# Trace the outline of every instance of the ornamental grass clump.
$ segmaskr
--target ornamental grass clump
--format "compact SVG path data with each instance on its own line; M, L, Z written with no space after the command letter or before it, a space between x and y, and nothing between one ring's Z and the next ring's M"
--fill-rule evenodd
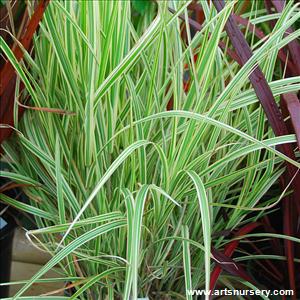
M38 33L34 38L33 53L25 53L23 62L18 62L10 49L2 39L1 44L4 54L13 65L18 75L15 97L15 136L2 146L12 171L2 172L2 176L26 185L23 189L31 203L25 204L1 194L1 200L33 216L38 229L27 231L27 235L35 245L51 254L52 259L21 287L14 299L19 298L32 284L40 282L47 271L58 265L60 272L57 279L72 283L74 290L69 299L136 299L143 296L152 299L192 299L187 290L211 288L211 271L218 264L231 273L222 273L217 282L228 287L244 285L248 288L257 288L247 277L245 269L232 260L220 261L215 253L221 253L231 239L227 233L258 220L273 209L283 196L281 192L266 194L284 172L284 161L299 168L300 164L277 150L275 146L297 141L294 135L275 137L267 122L248 77L258 64L262 69L274 96L299 90L300 77L285 78L278 68L276 57L280 49L299 36L299 30L287 36L283 34L300 16L298 7L289 2L281 14L268 14L254 6L243 16L259 27L271 18L277 21L273 30L269 30L264 41L256 39L251 31L246 30L244 34L255 54L242 68L230 57L220 43L227 45L229 40L223 28L236 3L229 1L219 14L211 3L201 1L205 18L202 28L192 37L187 12L188 1L159 1L148 6L144 15L132 17L131 1L51 1L46 11ZM26 105L26 112L18 123L18 105ZM243 251L241 261L255 259L249 254ZM186 40L182 39L181 25L186 27ZM24 83L25 89L19 93L20 82Z

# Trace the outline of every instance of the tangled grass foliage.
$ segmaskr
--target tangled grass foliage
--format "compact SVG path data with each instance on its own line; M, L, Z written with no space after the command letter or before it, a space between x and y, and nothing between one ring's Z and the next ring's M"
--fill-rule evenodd
M270 197L265 195L284 171L282 163L285 159L299 168L299 164L275 150L276 145L295 142L295 135L275 137L269 128L257 98L247 78L258 63L263 69L274 96L299 90L300 77L283 78L276 61L277 51L299 35L299 29L287 37L283 34L300 16L299 8L290 1L281 14L268 15L255 4L244 16L257 26L263 25L268 32L265 41L257 40L248 29L244 33L255 54L242 69L217 46L220 40L229 41L223 28L235 4L231 0L219 14L209 2L201 1L206 19L201 30L191 37L187 15L188 1L158 1L157 5L152 5L143 17L133 18L131 1L51 1L44 16L39 33L34 37L34 53L26 53L23 62L18 63L7 45L1 40L1 48L18 73L15 111L16 127L19 133L3 146L12 171L2 172L3 176L28 186L24 190L30 201L26 204L2 195L1 200L34 216L38 229L26 233L37 246L51 253L52 259L35 275L22 286L13 299L18 299L35 282L39 282L44 274L56 265L60 266L60 278L75 283L75 293L68 299L134 299L145 296L154 299L192 299L185 291L190 288L209 288L211 271L216 262L211 253L211 247L221 251L230 238L216 233L234 229L257 220L272 209L272 204L280 201L280 194L273 192ZM17 122L18 102L37 109L27 109L21 121ZM223 285L235 286L239 280L224 274L219 279ZM187 26L187 43L182 40L180 29L182 22ZM270 19L277 19L277 25L272 29L264 24ZM18 94L20 81L24 82L25 90ZM253 259L250 254L244 253L244 261ZM183 79L189 81L189 89L184 89ZM185 22L178 19L179 14L185 16ZM173 107L168 112L167 105L172 102ZM175 13L170 13L168 7L174 8Z

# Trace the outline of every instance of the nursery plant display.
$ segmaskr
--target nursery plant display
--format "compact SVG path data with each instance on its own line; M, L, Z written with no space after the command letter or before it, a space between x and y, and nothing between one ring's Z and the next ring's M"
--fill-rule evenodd
M300 76L286 77L288 53L282 63L277 54L291 42L299 38L300 30L287 31L300 21L299 5L289 0L280 12L268 12L261 1L255 1L243 12L244 2L229 1L215 7L213 1L199 1L205 19L192 36L193 23L189 16L190 1L164 1L150 2L145 11L128 1L50 1L33 41L33 51L24 50L24 59L20 61L1 37L1 50L17 72L14 113L14 136L2 145L11 171L2 171L0 175L25 186L24 191L30 200L29 205L1 194L0 201L34 216L37 228L26 233L33 244L52 254L52 259L35 275L23 284L13 299L21 299L30 285L43 281L43 274L58 264L62 272L54 280L67 282L66 290L72 287L71 299L192 299L191 289L214 289L216 284L230 288L237 286L256 290L262 285L251 276L251 261L259 258L241 249L237 261L224 254L224 250L235 237L231 234L244 227L258 228L261 218L271 213L291 190L300 167L300 161L281 150L286 146L293 150L297 141L295 134L274 135L260 102L261 98L249 76L259 67L273 96L278 104L281 95L298 92L300 85ZM239 25L253 53L246 61L236 59L226 25L234 13L247 20L247 25ZM299 244L299 237L270 233L246 232L253 241L260 238L289 240ZM277 188L277 183L288 167L294 172L282 189ZM264 38L255 37L255 27L263 29ZM18 106L25 108L24 116L18 121ZM264 259L286 260L284 256L273 257L265 255ZM33 13L35 7L28 7L29 13ZM219 266L223 269L222 273L215 271ZM20 90L21 81L26 88ZM275 22L274 27L269 25L269 21ZM38 299L47 299L47 294Z

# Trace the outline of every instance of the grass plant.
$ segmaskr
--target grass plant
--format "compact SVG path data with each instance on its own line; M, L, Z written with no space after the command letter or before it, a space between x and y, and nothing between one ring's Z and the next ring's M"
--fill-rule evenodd
M143 296L152 299L191 299L185 290L210 287L210 274L217 261L211 252L211 247L221 251L231 238L218 233L232 231L257 220L272 210L282 197L281 192L273 192L271 197L265 195L284 173L284 160L299 168L300 164L276 150L276 146L297 141L294 135L275 137L268 125L255 93L247 78L259 63L277 101L282 93L299 91L300 76L285 78L278 67L277 52L300 35L299 29L285 37L285 31L300 18L299 6L290 2L281 13L267 14L256 0L245 15L252 23L265 29L266 37L264 41L255 38L252 32L246 30L244 34L255 54L241 67L218 46L220 41L229 42L224 27L231 12L239 9L241 4L229 1L221 12L217 12L211 3L201 1L205 17L202 29L192 36L189 31L187 8L191 1L159 1L150 5L142 16L134 18L130 1L51 1L46 11L38 33L34 38L34 54L25 52L23 62L18 62L2 38L1 45L5 57L12 63L26 90L15 96L15 136L3 146L11 171L3 171L0 175L27 186L23 189L30 200L28 205L1 194L0 200L34 216L37 228L26 233L36 246L51 253L52 259L36 274L24 283L13 299L19 299L33 283L41 281L44 274L56 265L61 266L57 281L64 280L75 284L75 293L68 299L136 299ZM244 282L223 272L219 282L229 286ZM17 121L18 105L27 105L26 111L21 121ZM182 41L181 24L187 27L187 42ZM278 20L273 30L265 23L271 19ZM250 255L238 258L240 262L257 258ZM187 90L183 83L184 79L190 83ZM166 110L169 102L173 105L172 110ZM51 299L41 295L40 299Z

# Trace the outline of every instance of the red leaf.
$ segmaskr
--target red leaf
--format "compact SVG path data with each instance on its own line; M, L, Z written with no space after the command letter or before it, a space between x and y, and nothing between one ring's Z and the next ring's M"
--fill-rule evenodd
M290 54L292 58L294 64L293 64L297 74L295 75L300 75L300 45L299 43L296 39L292 41L288 44L289 51L290 49ZM285 3L285 1L279 0L281 1L276 0L272 0L272 2L275 8L279 13L283 11ZM286 36L294 32L292 28L288 28L286 31L285 36Z
M211 248L211 252L214 257L217 264L219 266L230 274L234 276L237 276L249 282L253 283L253 281L251 277L247 274L243 267L238 264L232 259L226 255L221 252L216 250L217 249Z
M260 225L260 223L254 222L249 224L248 224L239 230L235 235L236 237L244 235L250 232ZM210 289L213 290L215 286L219 276L221 273L222 269L220 265L219 265L215 267L211 275L210 285ZM238 245L240 240L235 240L231 242L225 247L224 253L226 257L230 258L234 252Z
M23 37L20 41L20 42L26 50L28 50L30 46L33 36L36 31L41 20L45 10L50 0L42 0L36 9L33 15L30 20L25 33ZM1 70L0 75L1 86L0 89L0 95L2 95L7 86L14 75L15 74L14 69L10 62L8 61L7 61ZM20 61L23 57L24 54L21 48L17 45L16 45L15 49L13 52L17 60Z
M291 122L295 133L296 134L297 142L299 150L300 150L300 103L298 98L295 94L289 93L288 93L281 96L282 99L286 105L286 106L291 118Z
M0 74L0 80L1 84L0 87L1 105L0 124L6 124L12 126L14 125L13 118L14 94L16 75L13 67L8 60L1 69ZM22 38L20 42L27 51L30 47L33 36L36 31L41 20L45 10L50 0L42 0L36 9L30 20L28 25ZM11 135L12 129L10 128L0 128L0 145L7 138ZM24 54L20 47L16 44L13 52L18 61L22 59ZM24 108L20 107L19 110L19 117L23 114ZM20 90L24 89L22 84L21 84Z

